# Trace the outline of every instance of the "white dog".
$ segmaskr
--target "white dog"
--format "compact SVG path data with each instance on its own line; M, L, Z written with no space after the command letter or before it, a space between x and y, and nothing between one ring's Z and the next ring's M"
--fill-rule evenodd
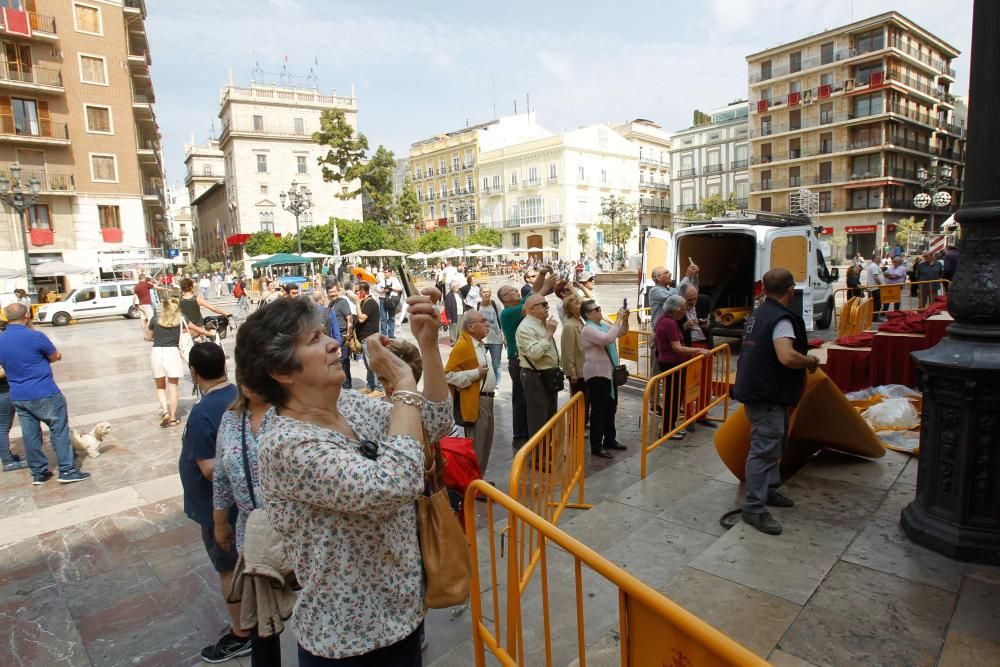
M101 443L111 430L111 424L107 422L101 422L96 424L92 431L88 433L83 433L76 430L71 430L71 439L73 448L79 452L87 452L88 455L95 458L101 455L100 449Z

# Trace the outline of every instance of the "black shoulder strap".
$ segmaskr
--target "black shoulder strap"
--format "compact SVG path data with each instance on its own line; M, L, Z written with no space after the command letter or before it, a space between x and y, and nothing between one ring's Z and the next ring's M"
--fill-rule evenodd
M241 434L242 456L245 477L252 504L255 510L258 506L253 488L254 486L249 463L246 439L246 423L249 417L245 412L241 417Z

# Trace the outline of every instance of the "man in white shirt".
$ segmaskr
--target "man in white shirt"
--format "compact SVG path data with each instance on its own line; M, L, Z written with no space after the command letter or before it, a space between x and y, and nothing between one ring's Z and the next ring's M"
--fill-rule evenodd
M885 281L882 269L879 264L879 256L875 254L866 266L865 271L866 284L869 288L874 304L875 321L884 321L884 315L882 315L881 288Z
M443 275L444 275L443 284L445 285L445 289L450 290L452 283L458 278L458 269L449 262L446 264Z
M376 286L376 292L379 301L380 315L380 334L391 339L395 338L395 320L402 298L403 289L401 281L396 276L392 269L386 268Z
M461 336L449 356L445 369L445 376L455 398L455 422L465 427L465 437L472 439L481 474L485 477L494 437L494 399L496 380L491 368L488 353L483 342L489 332L486 320L479 311L469 311L464 316Z
M198 284L203 298L208 299L209 297L209 291L211 287L211 281L207 274L203 274L200 279Z

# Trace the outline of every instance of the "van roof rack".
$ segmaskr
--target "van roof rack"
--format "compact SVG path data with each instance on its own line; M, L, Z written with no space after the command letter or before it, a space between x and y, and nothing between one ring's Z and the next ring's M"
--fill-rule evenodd
M724 216L712 218L708 220L675 220L675 224L686 225L713 223L740 223L763 224L778 227L808 226L812 224L810 218L804 215L794 215L744 209L736 211L727 211Z

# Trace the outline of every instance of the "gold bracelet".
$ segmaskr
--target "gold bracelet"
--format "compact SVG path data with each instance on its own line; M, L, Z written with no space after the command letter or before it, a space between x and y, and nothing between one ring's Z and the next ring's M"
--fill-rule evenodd
M426 403L426 399L420 394L414 391L402 390L395 390L390 399L393 403L399 402L421 409Z

